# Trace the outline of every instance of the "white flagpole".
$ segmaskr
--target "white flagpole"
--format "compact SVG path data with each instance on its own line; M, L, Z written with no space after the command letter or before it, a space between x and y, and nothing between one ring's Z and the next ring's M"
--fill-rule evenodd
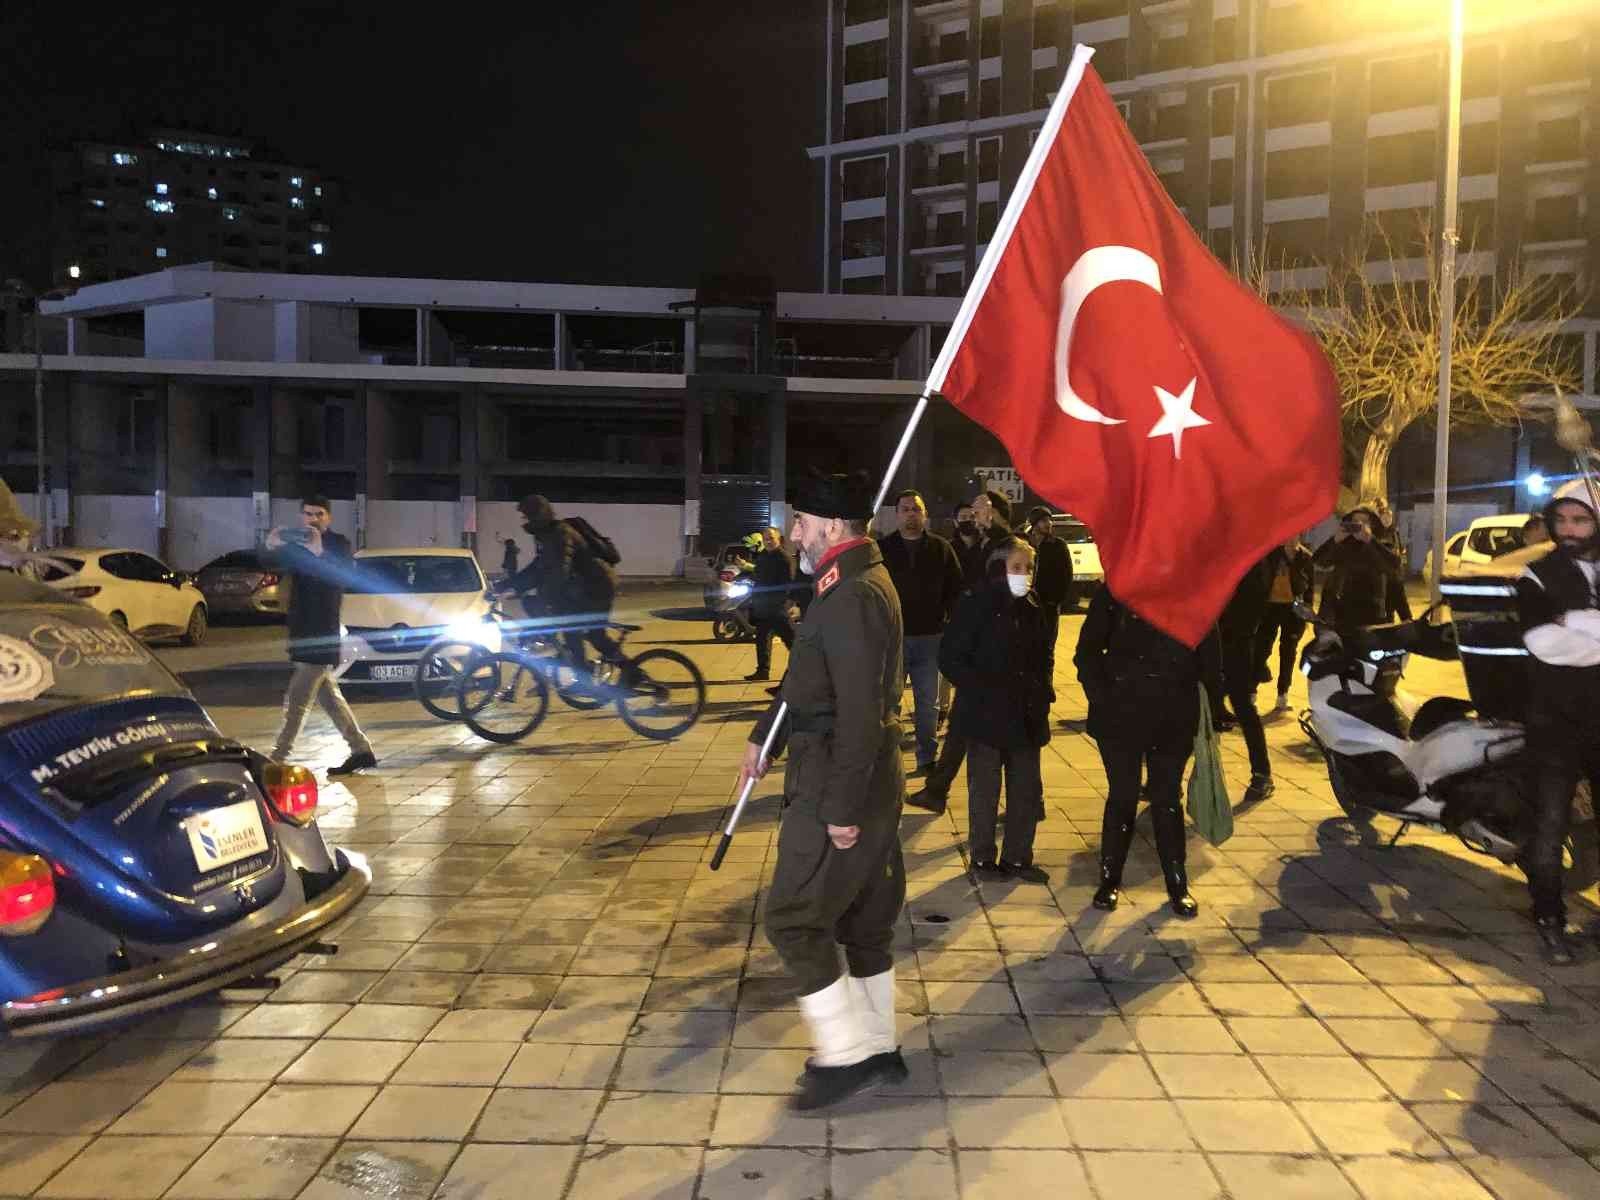
M1039 174L1094 52L1092 47L1077 45L1065 78L972 281L965 294L953 324L889 464L871 510L877 515L933 395L942 388L945 378L1035 186ZM711 870L719 870L757 780L749 778L741 792L710 863ZM766 763L787 714L787 702L781 702L761 747L760 760Z

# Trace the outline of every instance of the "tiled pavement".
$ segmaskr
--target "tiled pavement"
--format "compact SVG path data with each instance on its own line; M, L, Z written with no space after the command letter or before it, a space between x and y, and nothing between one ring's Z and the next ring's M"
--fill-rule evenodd
M1323 773L1288 720L1271 726L1279 793L1238 818L1235 838L1219 850L1191 842L1198 922L1167 917L1146 828L1130 865L1128 903L1111 917L1089 909L1104 781L1092 742L1063 727L1044 758L1049 815L1038 840L1053 886L968 885L959 853L964 813L904 819L911 897L898 933L901 1023L912 1081L824 1118L790 1116L783 1103L806 1054L805 1035L758 922L777 818L774 777L720 873L707 867L759 688L743 685L750 649L708 644L689 647L715 684L707 721L675 744L645 743L610 717L561 711L522 749L491 748L400 703L361 706L384 766L351 786L324 789L324 827L371 858L377 883L330 958L305 958L279 972L276 991L235 991L115 1035L0 1049L7 1107L0 1142L0 1194L75 1197L679 1198L1054 1198L1512 1200L1600 1195L1600 964L1547 973L1530 954L1520 879L1444 839L1412 833L1395 848L1337 818ZM278 677L260 675L261 707L217 707L223 726L251 737L271 732ZM697 638L704 627L653 622L637 640ZM1063 667L1058 717L1082 718L1082 695ZM340 752L325 731L307 746L328 762ZM1229 738L1233 783L1242 791L1242 745ZM1067 664L1077 621L1066 622L1059 661Z

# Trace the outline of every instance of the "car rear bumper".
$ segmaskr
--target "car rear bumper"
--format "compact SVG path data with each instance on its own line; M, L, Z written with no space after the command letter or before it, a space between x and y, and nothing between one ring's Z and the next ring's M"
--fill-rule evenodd
M213 593L206 597L207 608L214 615L284 615L285 607L281 599L272 595L229 593Z
M78 1032L140 1016L175 1003L197 997L280 964L315 940L325 929L349 913L369 890L371 873L361 856L336 850L336 863L343 868L343 875L310 902L260 930L231 939L226 932L178 957L10 1001L0 1007L0 1027L8 1038L25 1038Z

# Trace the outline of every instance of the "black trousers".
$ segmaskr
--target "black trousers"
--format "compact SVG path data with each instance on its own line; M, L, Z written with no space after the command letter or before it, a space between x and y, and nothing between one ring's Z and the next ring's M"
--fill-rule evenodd
M863 978L880 974L893 966L892 944L894 928L904 903L906 885L897 811L862 825L858 842L846 851L833 847L814 800L797 799L785 808L780 828L777 861L768 898L765 925L767 936L798 985L800 996L823 990L839 978L838 949L842 944L851 975Z
M794 636L793 629L787 615L780 613L769 617L752 617L755 630L756 668L758 673L769 674L771 667L771 644L774 636L781 640L787 649L792 649Z
M1253 775L1270 775L1271 769L1264 728L1255 706L1256 674L1258 661L1253 641L1239 640L1226 643L1222 646L1225 692L1246 743L1251 768Z
M993 862L996 858L996 832L1003 775L1006 800L1003 851L997 856L1009 863L1026 866L1032 864L1034 836L1042 808L1041 752L1039 746L1024 746L1008 749L997 748L978 741L968 743L968 767L969 851L973 862Z
M1097 744L1108 776L1108 795L1103 818L1101 853L1101 881L1120 886L1124 864L1131 844L1142 781L1147 775L1147 787L1157 850L1169 888L1186 882L1185 825L1181 799L1183 772L1192 750L1157 750L1103 740Z
M1279 695L1286 695L1289 690L1295 669L1298 648L1307 624L1296 615L1292 603L1268 603L1258 630L1256 646L1256 663L1270 668L1271 652L1276 641L1278 650L1277 690Z
M1563 850L1570 826L1573 797L1580 778L1589 778L1592 792L1600 781L1600 740L1584 745L1580 739L1563 737L1559 733L1547 739L1530 734L1529 808L1526 813L1526 847L1522 863L1528 882L1535 919L1565 921L1566 909L1563 894Z
M965 735L954 728L947 729L946 737L934 767L927 775L925 789L936 796L947 797L956 776L966 758L968 743Z

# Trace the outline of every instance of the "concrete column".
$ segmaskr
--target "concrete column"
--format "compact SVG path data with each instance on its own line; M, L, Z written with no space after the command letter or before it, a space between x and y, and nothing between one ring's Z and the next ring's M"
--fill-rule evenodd
M699 349L696 343L695 334L695 319L691 316L683 322L683 374L692 375L700 369L698 361L699 357Z
M390 456L391 428L389 409L392 399L387 392L368 387L365 410L366 450L365 457L368 502L387 499L389 495L388 466Z
M462 544L465 549L477 550L478 544L479 466L480 462L478 409L482 400L481 388L469 386L464 388L458 398L460 454L460 477Z
M553 370L567 371L573 369L573 359L569 325L565 313L552 313L553 331Z
M779 380L769 399L769 502L771 523L783 529L787 519L786 490L787 464L787 395L783 381Z
M67 355L76 356L86 352L85 336L86 332L86 321L80 318L69 318L65 322L66 327Z
M423 309L418 307L415 311L415 339L414 362L419 367L427 364L427 312Z
M684 392L684 464L685 494L684 533L686 538L685 553L692 554L697 544L700 530L700 510L702 495L702 448L704 420L702 399L695 388L691 386ZM692 323L687 328L692 339Z
M297 497L303 490L299 436L301 393L292 389L273 389L267 384L271 425L270 458L270 494L279 497Z
M272 389L269 382L261 381L253 385L251 422L252 480L257 538L258 544L271 524L272 472L272 438L274 430Z
M355 503L354 536L356 549L366 549L367 505L369 490L368 472L369 464L365 451L367 423L367 413L369 401L368 386L363 380L354 383L350 413L350 429L353 436L359 431L363 449L355 458Z
M274 303L274 362L311 362L309 306L305 302L290 301Z
M169 564L173 564L171 501L172 490L171 481L169 434L171 405L169 398L172 387L171 379L164 377L152 383L151 394L156 411L156 428L153 488L156 496L155 508L158 522L157 539L158 555Z

